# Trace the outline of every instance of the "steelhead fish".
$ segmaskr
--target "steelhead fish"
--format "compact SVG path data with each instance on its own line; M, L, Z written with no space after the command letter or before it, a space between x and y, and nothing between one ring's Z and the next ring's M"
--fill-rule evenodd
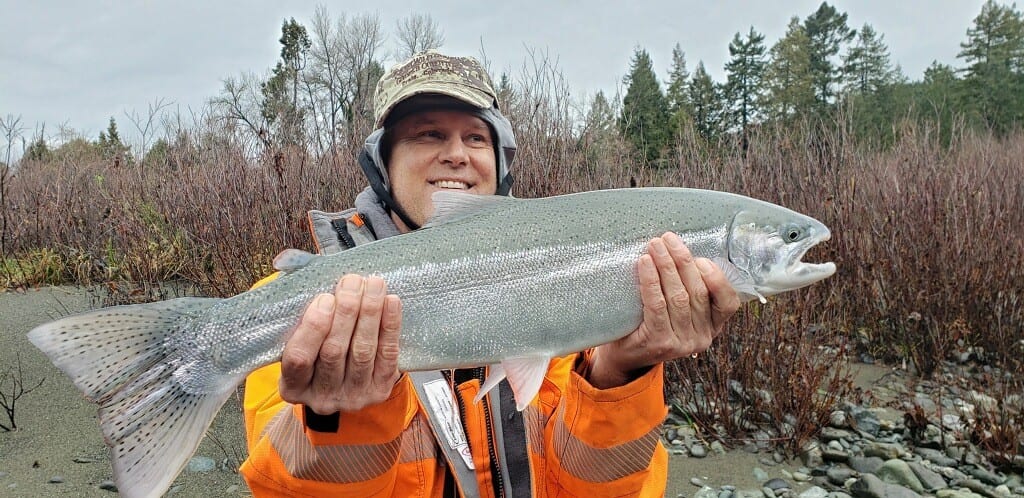
M274 262L282 274L269 284L227 299L189 298L95 310L39 326L27 335L99 408L99 419L112 455L116 483L123 496L161 496L192 455L220 407L252 370L279 360L287 336L315 295L332 291L342 274L380 275L404 303L399 365L402 372L491 365L487 386L492 387L507 375L521 410L536 395L550 358L580 351L621 338L643 321L636 265L649 240L670 230L679 234L695 256L710 258L721 266L742 299L751 300L802 287L834 274L834 263L810 264L800 260L809 248L831 236L828 228L814 219L773 204L729 193L677 188L646 188L598 191L535 199L439 192L432 196L437 214L422 230L365 244L327 257L287 249Z

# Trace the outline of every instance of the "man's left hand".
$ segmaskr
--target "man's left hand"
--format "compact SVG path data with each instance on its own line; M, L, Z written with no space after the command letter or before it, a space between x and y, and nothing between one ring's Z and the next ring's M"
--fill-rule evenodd
M623 385L631 381L645 368L663 362L705 351L722 332L727 321L739 308L739 298L719 267L706 258L695 259L678 235L670 232L650 241L647 254L641 256L638 265L641 299L643 307L643 321L637 329L619 340L594 348L588 380L595 387L605 389Z

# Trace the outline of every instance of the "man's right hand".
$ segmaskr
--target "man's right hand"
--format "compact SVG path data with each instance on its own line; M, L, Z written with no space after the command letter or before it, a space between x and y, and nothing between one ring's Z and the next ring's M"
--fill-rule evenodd
M282 356L282 372L279 385L281 397L287 402L304 404L317 414L326 415L341 411L353 411L386 401L400 375L398 369L399 337L401 322L401 302L397 295L386 295L385 282L380 277L349 274L340 279L334 294L319 294L307 308L293 334L287 341Z

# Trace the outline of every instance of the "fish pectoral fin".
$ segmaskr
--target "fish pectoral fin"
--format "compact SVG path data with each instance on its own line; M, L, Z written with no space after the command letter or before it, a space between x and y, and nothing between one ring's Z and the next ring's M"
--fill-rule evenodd
M290 272L295 271L304 267L317 256L316 255L299 249L290 248L282 251L273 259L273 266L276 270L284 272Z
M766 298L755 288L753 282L746 273L724 258L716 257L711 260L720 267L728 280L743 302L750 301L756 299L763 303L767 302Z
M502 361L501 365L492 365L490 372L474 401L478 401L499 383L502 379L507 378L512 389L516 402L517 410L521 411L526 408L539 391L550 362L550 357L545 356L535 357L510 358Z

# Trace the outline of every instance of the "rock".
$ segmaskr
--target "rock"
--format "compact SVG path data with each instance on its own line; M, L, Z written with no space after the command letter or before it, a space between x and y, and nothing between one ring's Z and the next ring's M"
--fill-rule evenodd
M947 489L949 488L940 490L936 493L936 498L984 498L986 497L970 491L962 489Z
M848 453L844 450L840 449L835 449L830 447L822 451L822 457L824 461L831 462L847 462L850 457Z
M1004 484L995 487L993 491L999 496L1005 498L1010 498L1013 494L1008 486Z
M710 448L712 452L713 452L717 455L722 455L726 454L726 450L723 445L720 441L715 440L710 444Z
M880 425L878 417L874 412L858 406L850 405L848 409L848 414L852 418L851 424L854 428L877 437L879 431Z
M718 498L732 498L734 493L730 490L722 489L718 494Z
M840 428L844 428L848 427L847 417L845 412L840 410L835 410L830 413L829 423L831 427Z
M76 463L86 464L91 463L95 463L96 461L95 459L87 457L75 457L72 461Z
M718 498L718 492L714 489L708 486L704 486L694 494L694 498Z
M753 475L755 480L759 483L763 483L769 480L770 476L762 469L756 466L753 470Z
M889 460L899 458L901 454L905 452L904 448L898 444L879 442L869 442L864 449L865 456L872 456L879 457L885 460Z
M694 444L689 448L690 456L697 458L703 458L707 456L707 450L703 444Z
M967 469L967 473L972 476L987 484L994 486L1002 484L1006 481L1006 478L995 474L985 469L977 467L974 467Z
M765 456L758 458L758 462L763 465L770 467L774 467L778 464L770 458L766 456Z
M103 481L98 485L99 489L107 491L116 492L118 491L116 485L113 481L107 480L108 481Z
M798 495L798 498L827 498L828 492L820 487L816 486L812 486Z
M799 457L803 464L809 467L817 467L823 465L824 462L823 451L820 445L817 441L812 441L804 445L803 450L800 454Z
M763 494L766 498L776 498L776 496L775 492L771 489L767 487L762 487L761 490Z
M917 462L908 462L909 466L920 482L925 492L933 493L937 490L947 488L948 485L941 475L929 469Z
M830 441L842 439L851 439L853 434L846 430L829 427L823 427L820 434L821 439L827 442Z
M698 487L706 487L706 485L703 479L696 477L694 477L690 479L690 483Z
M66 482L65 481L63 477L58 475L59 476L54 476L49 479L48 483L54 484L58 484Z
M857 472L849 468L841 466L835 466L830 468L826 471L826 475L829 481L833 484L841 486L849 479L856 476Z
M935 449L923 448L918 447L914 449L914 453L931 462L939 466L946 467L953 467L957 465L957 461L950 458L940 451Z
M214 470L216 467L216 463L212 458L201 456L195 456L190 459L187 465L187 471L192 472L208 472Z
M7 476L7 472L0 471L0 478L6 477Z
M739 490L735 492L735 498L764 498L764 494L761 490L757 489L747 489L743 490Z
M848 461L849 466L858 472L863 473L874 473L877 469L881 467L884 462L881 458L875 457L871 457L851 456Z
M874 474L883 481L888 483L895 484L908 488L918 493L924 492L924 488L922 484L910 467L907 462L897 459L892 459L885 462Z
M806 473L801 471L797 471L792 473L793 479L798 482L806 482L811 480L811 476Z
M974 479L967 479L959 483L961 487L965 487L978 494L989 497L996 498L997 496L990 487L978 480Z
M232 485L227 488L225 492L229 494L237 493L240 489L238 485Z
M667 428L664 434L664 439L667 441L671 442L677 439L677 435L678 433L676 429L674 428Z
M851 485L850 489L854 497L861 498L920 498L921 495L909 489L896 485L886 483L873 474L865 474Z
M14 489L17 487L17 483L11 483L7 485L8 490L9 489Z
M679 456L686 455L686 452L687 453L685 449L677 447L673 447L668 451L673 455L681 455Z
M776 495L778 491L786 489L792 489L792 487L786 480L779 478L773 478L764 483L764 487L765 487L773 491Z

